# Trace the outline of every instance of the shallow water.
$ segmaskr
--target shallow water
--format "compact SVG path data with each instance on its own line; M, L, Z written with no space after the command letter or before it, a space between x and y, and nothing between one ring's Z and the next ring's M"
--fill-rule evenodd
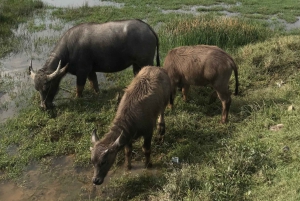
M59 39L67 30L74 25L71 23L66 23L58 19L52 19L51 14L52 10L48 10L46 14L43 18L37 17L34 21L34 26L45 26L44 30L32 32L27 28L28 24L21 24L13 31L17 38L21 38L22 40L19 50L11 53L3 59L0 59L0 82L2 78L14 83L12 87L8 88L3 91L0 90L0 123L5 122L7 119L12 117L17 114L20 109L30 103L27 101L17 100L22 98L26 100L24 94L27 93L26 97L31 97L33 93L39 93L34 89L34 85L33 81L28 74L28 69L31 59L33 68L35 71L42 68L52 50ZM70 82L70 87L75 89L76 85L76 77L72 75L68 74L62 79L62 83ZM97 73L99 83L105 81L104 75L100 73ZM61 89L59 94L63 93L68 96L73 95L69 93L65 94Z
M294 23L287 23L286 21L282 21L282 22L284 25L287 31L288 30L296 29L300 28L300 17L297 17L298 20Z
M53 48L55 43L50 41L57 41L62 34L73 25L70 23L64 23L59 20L51 18L51 10L49 10L43 18L44 19L38 18L34 21L35 26L45 25L46 29L41 31L32 32L27 29L28 23L20 24L13 32L17 38L22 39L19 50L11 53L4 58L0 60L1 69L0 74L1 78L5 79L9 82L14 82L13 87L8 88L3 91L0 91L0 123L5 121L6 119L14 116L22 106L26 106L26 102L21 103L21 106L18 102L18 108L15 104L19 101L14 97L20 97L22 93L28 92L28 96L34 91L33 82L28 75L28 69L31 59L35 70L41 68ZM54 27L62 27L58 30L54 29ZM38 42L40 41L47 41L45 42Z
M162 13L167 14L171 13L184 14L189 14L194 15L196 16L201 14L210 12L209 9L213 9L215 7L221 7L225 9L221 11L214 11L217 12L228 17L235 17L240 15L240 13L230 12L229 13L226 9L230 8L232 5L221 3L222 4L218 4L209 6L198 5L188 6L183 6L182 8L174 10L162 10ZM289 23L284 20L280 19L279 20L277 16L271 16L269 17L271 18L267 21L271 23L271 27L272 29L272 24L274 20L279 22L287 31L300 28L300 16L296 18L299 19L294 23ZM241 6L242 4L238 2L238 3L235 4L235 6ZM209 11L199 11L199 9L206 9ZM271 19L272 17L273 19L272 21Z
M49 159L50 165L46 166L34 164L30 165L22 176L16 181L12 182L12 181L0 183L0 200L18 201L25 200L62 200L66 201L81 200L93 200L100 197L104 201L106 197L115 198L117 196L111 193L107 186L111 180L117 179L121 177L134 177L137 175L147 174L154 175L158 173L158 170L154 169L148 170L144 169L141 162L132 162L133 168L131 171L125 171L123 167L119 167L118 169L110 171L105 179L103 184L99 186L93 185L91 179L93 175L93 167L82 168L74 167L74 155L64 156L53 159Z
M122 3L117 3L109 1L93 0L43 0L41 1L48 5L58 7L75 7L88 6L92 7L93 6L110 6L117 7L119 8L124 6L126 4Z
M200 15L201 13L205 13L209 12L209 10L216 7L220 7L224 8L224 11L217 11L227 16L236 16L239 14L237 13L231 13L225 10L231 7L232 5L227 4L223 3L220 3L222 4L218 4L209 6L198 5L188 6L183 6L183 8L174 10L162 10L162 13L166 14L171 13L185 14ZM208 9L208 10L208 11L199 11L199 9ZM239 6L240 4L241 3L237 3L236 6Z

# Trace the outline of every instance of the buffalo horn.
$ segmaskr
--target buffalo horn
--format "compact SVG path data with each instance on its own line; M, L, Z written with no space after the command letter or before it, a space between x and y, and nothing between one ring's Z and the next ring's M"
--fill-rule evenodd
M47 81L51 81L53 79L57 76L58 76L60 71L61 65L61 60L60 60L57 68L52 74L48 75L47 76Z
M29 69L29 73L30 77L34 80L35 76L35 72L33 70L32 65L32 61L31 59Z

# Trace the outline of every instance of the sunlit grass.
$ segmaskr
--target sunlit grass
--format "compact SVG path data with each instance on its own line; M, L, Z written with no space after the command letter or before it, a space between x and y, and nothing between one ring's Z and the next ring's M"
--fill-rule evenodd
M237 47L256 42L262 41L275 34L272 30L265 27L263 23L256 22L244 19L236 18L224 17L207 14L208 15L201 15L197 17L186 19L176 19L171 22L165 24L159 33L161 36L161 40L163 44L162 49L163 52L167 51L172 48L179 46L201 44L216 45L226 50L235 50Z
M77 23L88 21L102 22L113 19L138 18L146 19L153 27L162 22L158 31L161 47L161 61L171 48L182 45L207 44L220 46L232 55L239 67L240 96L233 96L228 125L220 125L221 105L219 101L208 105L210 88L191 87L190 102L183 102L179 94L176 98L175 110L166 109L166 134L164 144L159 145L154 142L152 148L152 155L155 167L159 171L154 175L143 173L137 175L125 174L109 182L105 187L106 196L100 194L90 200L241 200L299 200L299 166L299 120L300 90L299 59L300 39L298 35L278 36L280 33L270 30L265 24L251 20L208 15L193 16L172 14L164 15L159 11L161 2L154 1L147 7L145 2L126 1L127 6L123 9L107 7L68 9L57 9L54 14ZM50 158L67 155L74 155L74 166L88 167L92 169L89 152L91 131L97 127L100 137L106 133L115 114L117 103L116 97L130 82L133 77L131 68L121 72L106 75L106 80L100 83L100 94L94 94L87 84L83 99L74 99L75 87L66 79L62 80L60 92L54 100L57 106L54 111L46 112L39 109L39 94L19 93L18 98L30 104L15 117L0 125L0 180L17 179L31 162L46 161ZM175 1L173 5L169 2L165 3L164 8L181 8L182 1ZM0 77L0 90L9 90L14 85L3 81ZM137 155L142 156L141 141L137 141L134 145L134 150ZM121 152L113 169L122 168L124 158ZM276 131L270 131L270 126L283 123L283 129ZM43 43L55 43L47 39L35 42L36 47ZM170 159L175 156L179 158L180 164L172 164ZM144 6L143 12L130 6L135 3L139 6ZM32 30L44 29L43 25L37 26L31 23ZM206 6L216 2L208 0L203 2ZM288 112L289 105L294 105L295 109ZM190 0L185 3L191 5L198 3ZM228 2L235 5L235 1Z

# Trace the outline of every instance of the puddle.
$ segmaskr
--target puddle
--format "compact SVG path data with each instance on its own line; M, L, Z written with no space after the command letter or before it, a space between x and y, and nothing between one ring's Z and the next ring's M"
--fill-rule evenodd
M69 23L64 23L59 20L51 19L51 10L49 10L43 18L37 18L34 22L34 26L45 26L45 30L34 32L30 32L27 28L29 24L20 24L13 32L18 40L21 40L20 49L11 53L0 61L1 68L0 77L8 83L3 92L0 89L0 123L16 114L22 106L26 106L26 97L30 96L34 91L33 82L27 73L30 62L30 59L32 59L34 69L39 69L43 65L55 44L54 41L57 41L62 34L73 25ZM60 25L61 29L57 30ZM23 97L23 101L17 99L21 99ZM25 98L25 93L27 93Z
M164 14L174 13L181 14L191 14L196 16L204 13L213 12L217 12L228 17L235 17L240 15L240 13L230 12L226 10L227 9L233 6L239 6L243 5L239 2L238 1L235 5L231 5L223 3L209 6L196 5L190 6L184 6L180 9L174 10L162 10L163 15ZM294 23L288 23L284 20L280 19L276 16L270 16L270 18L268 21L270 24L271 28L274 28L272 24L274 23L274 20L279 22L287 31L294 29L300 28L300 16L296 18L299 19ZM213 11L214 8L217 8L221 10L219 10ZM224 10L221 9L219 8L223 8ZM203 9L203 11L200 10ZM212 11L209 10L213 9L212 10Z
M162 13L167 14L171 13L186 14L199 15L203 13L207 13L210 12L210 9L217 8L223 8L224 10L225 11L217 11L215 12L219 12L227 16L236 16L240 14L236 13L231 13L225 10L231 7L234 5L230 5L222 3L220 4L219 4L208 6L198 5L188 6L184 6L183 8L175 10L162 10ZM239 6L242 5L239 3L237 3L233 6ZM204 9L208 11L199 11L199 9Z
M144 169L142 162L133 162L133 169L128 172L124 170L123 166L118 167L116 170L109 172L103 184L99 186L92 185L93 168L92 166L85 168L81 168L73 167L74 161L74 155L70 156L64 156L54 159L49 159L51 163L47 166L40 166L33 164L29 166L22 177L16 182L6 182L0 183L0 200L18 201L25 200L62 200L66 201L70 200L93 200L99 198L105 199L105 197L114 197L114 195L110 195L110 191L107 187L110 181L122 177L128 177L133 178L138 175L146 174L155 175L159 171L154 169L148 170Z
M34 88L33 82L28 74L28 69L31 59L32 61L34 70L38 70L43 66L58 40L67 30L74 25L71 23L66 23L61 20L52 18L51 14L52 10L49 9L43 17L37 17L34 21L34 27L46 27L42 30L33 32L27 29L30 22L19 25L13 32L18 39L21 40L20 49L11 53L0 61L0 78L6 81L8 86L3 87L2 91L0 88L0 123L5 122L5 120L12 117L17 114L20 109L30 103L27 99L32 96L33 93L37 93ZM72 75L68 74L63 78L61 86L64 83L70 83L68 86L75 89L76 85L76 77ZM105 81L104 75L100 73L97 73L99 83ZM61 89L59 95L60 95L62 90ZM72 95L68 93L67 95Z
M76 7L87 6L91 7L96 6L110 6L120 8L124 6L126 4L122 3L117 3L109 1L93 0L42 0L42 2L48 5L58 7Z
M287 23L287 22L283 20L281 21L284 25L286 30L290 30L300 28L300 17L297 17L298 20L294 23Z
M0 184L0 200L12 200L16 201L27 200L78 200L79 198L86 199L90 198L93 186L91 181L92 173L91 168L77 168L73 167L74 162L73 160L73 156L63 156L65 157L60 157L51 161L53 163L48 167L44 167L32 164L20 179L16 182L5 182Z

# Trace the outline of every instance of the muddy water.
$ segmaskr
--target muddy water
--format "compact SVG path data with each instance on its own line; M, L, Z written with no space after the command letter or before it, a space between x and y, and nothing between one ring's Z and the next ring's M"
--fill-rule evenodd
M82 169L77 169L72 167L73 161L73 156L68 156L62 157L53 160L51 165L47 167L42 167L35 164L30 165L24 176L18 179L18 182L8 182L0 184L0 200L13 200L17 201L22 200L78 200L80 197L85 199L90 198L93 187L90 182L91 174L90 168Z
M154 169L150 170L145 170L141 162L133 162L133 169L129 172L125 171L122 166L116 170L110 171L105 179L104 183L100 186L93 185L91 179L93 175L93 168L92 166L85 168L79 168L73 167L74 161L74 156L64 156L54 159L49 159L51 164L45 165L40 165L34 164L30 165L23 176L14 182L6 182L0 183L0 200L14 201L31 200L38 200L51 201L62 200L66 201L81 200L92 200L99 199L104 200L108 197L118 199L107 189L107 185L113 180L124 176L127 177L135 177L136 175L149 174L154 175L159 171Z

